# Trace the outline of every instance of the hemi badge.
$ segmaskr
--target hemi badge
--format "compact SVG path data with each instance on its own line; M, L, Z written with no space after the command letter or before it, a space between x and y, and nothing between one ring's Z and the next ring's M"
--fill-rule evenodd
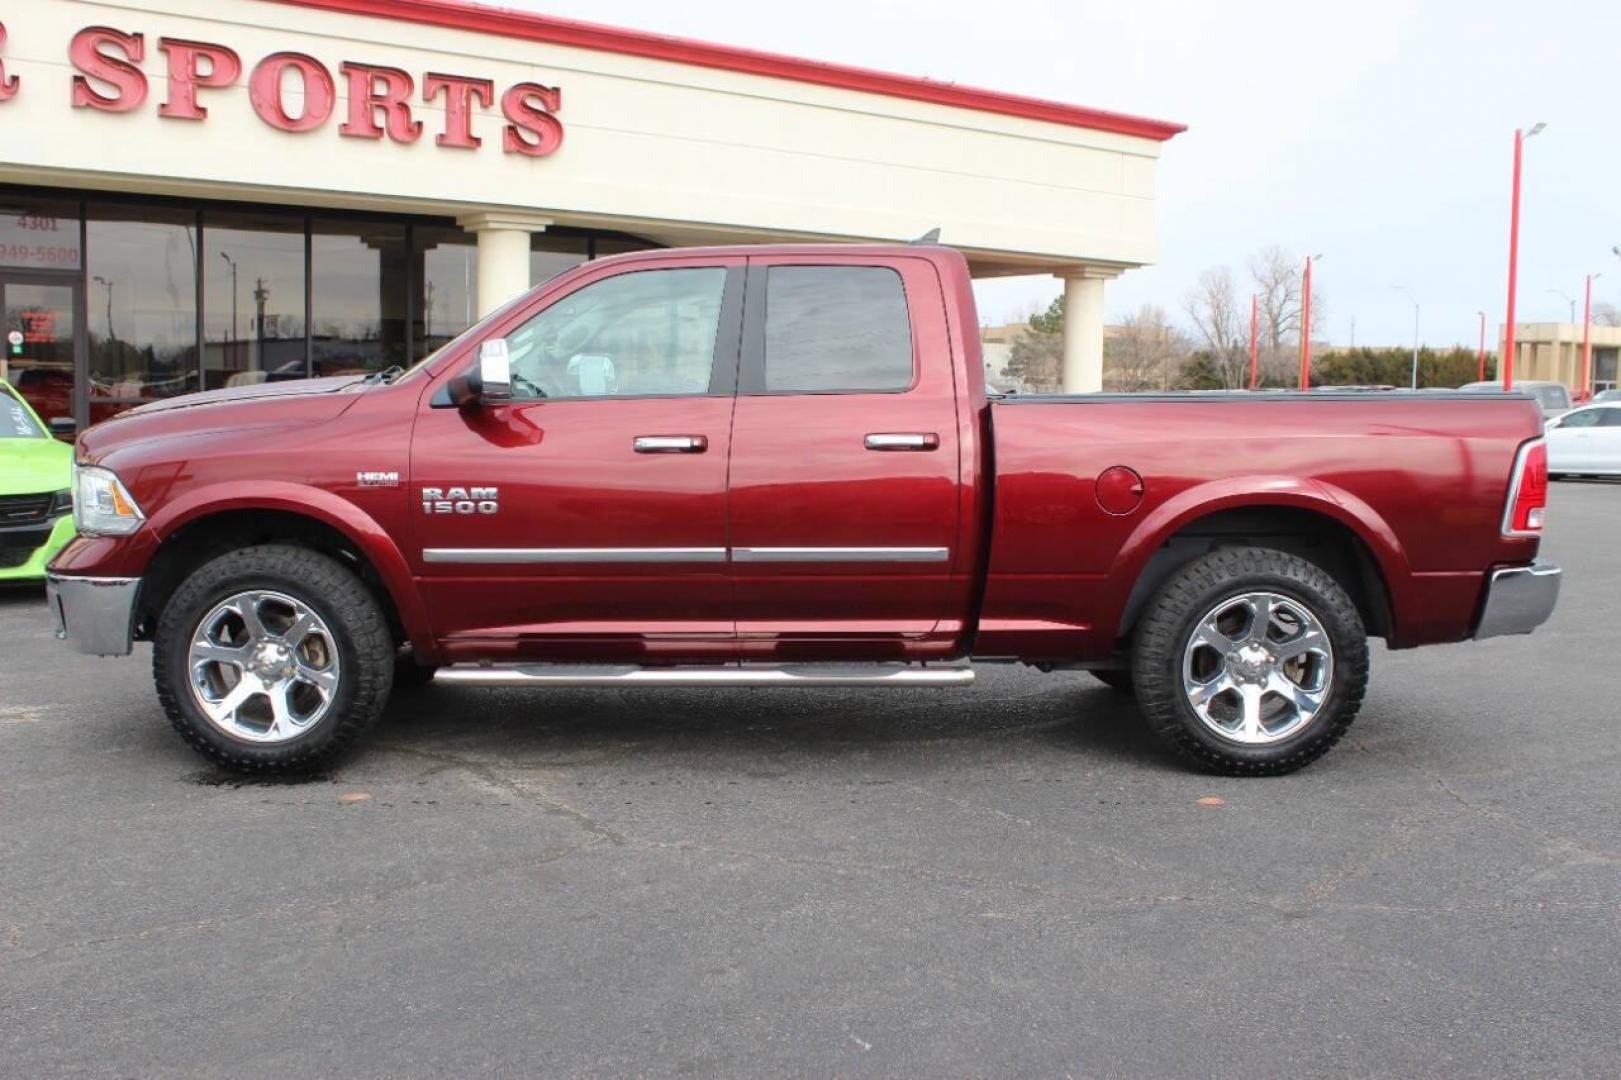
M395 487L399 485L399 473L395 471L362 471L356 473L356 481L359 487Z

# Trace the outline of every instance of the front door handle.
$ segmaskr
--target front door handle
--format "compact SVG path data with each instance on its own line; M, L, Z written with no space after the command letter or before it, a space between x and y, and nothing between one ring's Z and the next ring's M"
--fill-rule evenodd
M872 433L865 436L865 446L867 450L882 451L932 451L939 447L939 436L934 433Z
M636 453L650 454L667 453L704 453L707 449L708 444L706 436L641 436L634 439L634 449Z

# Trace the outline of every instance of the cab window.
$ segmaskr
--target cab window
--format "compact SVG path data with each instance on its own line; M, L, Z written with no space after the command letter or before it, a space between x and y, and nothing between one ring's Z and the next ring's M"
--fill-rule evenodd
M727 272L723 266L635 271L600 280L563 297L507 335L515 399L704 395L709 392Z
M1595 409L1567 414L1559 419L1557 426L1561 428L1585 428L1597 426L1601 423L1601 413L1608 411Z
M908 389L913 382L914 366L909 313L901 276L887 267L837 266L772 266L767 274L764 361L765 390L771 393L837 393L890 392Z

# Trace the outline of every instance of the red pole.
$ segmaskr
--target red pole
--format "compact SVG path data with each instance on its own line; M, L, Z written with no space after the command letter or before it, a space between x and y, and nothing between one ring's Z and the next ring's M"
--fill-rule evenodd
M1523 134L1522 129L1516 129L1514 141L1513 170L1511 205L1511 222L1505 342L1501 365L1505 392L1512 390L1513 381L1515 338L1515 314L1519 231Z
M1303 283L1299 386L1301 390L1309 389L1311 353L1310 349L1311 317L1312 256L1307 256L1305 264Z
M1481 310L1478 314L1480 319L1480 328L1478 369L1477 381L1485 382L1486 360L1486 347L1485 343L1486 325L1486 314Z
M1590 395L1590 363L1591 295L1593 274L1586 277L1586 291L1584 309L1582 359L1582 375L1577 397L1578 401L1586 400Z
M1250 326L1250 375L1249 388L1252 392L1257 389L1258 383L1258 298L1252 294Z

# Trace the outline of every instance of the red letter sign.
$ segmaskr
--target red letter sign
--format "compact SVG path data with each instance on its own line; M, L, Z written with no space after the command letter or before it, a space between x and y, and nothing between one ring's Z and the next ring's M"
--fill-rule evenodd
M554 153L562 143L564 132L562 124L553 114L561 109L561 90L532 83L518 83L507 90L502 96L502 111L509 122L503 133L504 152L540 157Z
M19 87L19 76L9 75L5 73L3 60L0 60L0 101L8 100L16 95ZM4 25L0 23L0 47L3 47L6 39L6 33Z
M168 69L168 99L159 107L159 116L202 121L207 115L207 109L197 104L197 88L225 88L234 84L240 75L242 67L239 55L225 46L160 37L159 48L166 54ZM208 60L208 71L201 71L200 60Z
M343 62L339 69L348 80L348 119L339 129L344 136L380 139L386 133L390 139L402 143L414 143L421 135L422 123L412 120L409 101L413 95L414 83L409 74L397 68ZM384 127L377 124L377 114L380 109L384 113Z
M267 123L281 130L292 132L303 132L320 126L332 115L335 99L335 85L332 76L320 62L307 55L291 52L281 52L268 55L256 65L250 77L249 86L250 100L255 112ZM304 101L301 116L293 117L286 110L282 99L283 72L289 69L297 71L301 77Z
M81 72L72 78L72 105L76 108L88 107L110 112L127 112L140 107L147 94L147 80L137 65L144 57L144 42L141 34L128 34L105 27L89 27L78 32L70 42L69 55L73 66ZM100 93L90 82L91 77L109 85L116 91L110 95ZM102 46L112 46L124 52L122 57L106 54Z
M476 97L480 106L487 108L493 104L494 86L492 80L429 73L424 80L424 100L432 102L442 89L446 98L444 131L435 138L438 146L475 149L481 145L481 139L473 135L471 130L472 100Z

